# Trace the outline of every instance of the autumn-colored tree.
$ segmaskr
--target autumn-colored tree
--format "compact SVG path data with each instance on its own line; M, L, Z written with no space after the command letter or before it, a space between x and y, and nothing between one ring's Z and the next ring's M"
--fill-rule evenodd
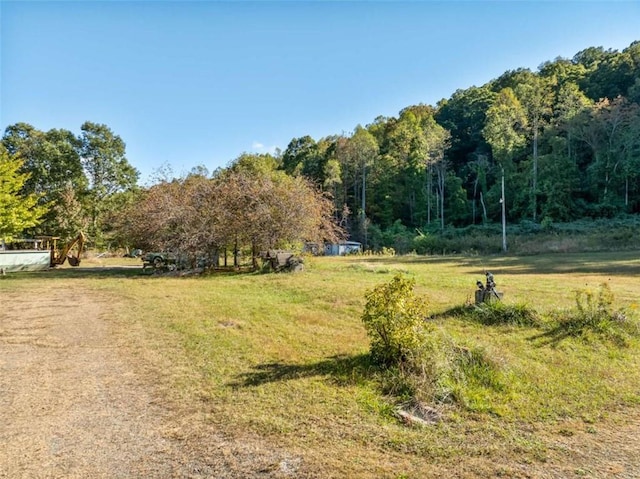
M218 256L222 251L233 250L235 266L239 264L239 250L251 250L254 261L260 251L288 246L305 241L322 242L326 240L335 241L340 236L340 230L333 221L333 202L308 180L302 177L292 177L281 171L272 170L268 175L265 171L258 173L252 168L232 167L219 172L212 178L196 175L155 185L143 192L137 202L122 213L121 227L133 245L147 249L167 250L186 254L192 261L201 256Z

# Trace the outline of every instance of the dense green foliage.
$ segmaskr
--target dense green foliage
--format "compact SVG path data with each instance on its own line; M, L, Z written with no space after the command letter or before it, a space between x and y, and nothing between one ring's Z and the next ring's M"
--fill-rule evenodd
M86 122L81 126L82 133L78 137L68 130L54 129L43 132L26 123L18 123L7 127L1 142L10 154L22 161L20 172L26 175L26 180L19 191L23 195L37 195L39 205L51 205L39 224L24 225L20 232L24 230L28 234L52 234L68 238L76 236L79 230L88 231L90 242L103 246L103 233L110 229L105 217L107 212L118 208L118 197L135 189L138 173L129 163L125 156L125 142L105 125Z
M47 205L38 205L38 195L34 193L25 195L20 192L29 178L29 174L21 173L22 161L9 155L2 145L0 145L0 247L4 246L4 241L11 241L15 235L19 234L27 228L37 225L47 210Z
M426 305L424 301L414 295L413 290L415 281L398 274L389 283L380 285L366 294L366 303L362 317L368 335L371 341L371 354L375 361L384 365L394 365L403 361L419 348L424 339L427 328L424 321L426 314Z

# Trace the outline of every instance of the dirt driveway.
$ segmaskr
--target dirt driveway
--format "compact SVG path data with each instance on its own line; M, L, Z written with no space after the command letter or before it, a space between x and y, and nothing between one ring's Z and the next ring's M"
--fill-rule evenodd
M263 449L258 443L230 441L206 429L196 412L190 416L174 410L162 400L153 384L139 376L132 354L121 343L112 323L106 319L110 309L108 301L92 291L75 291L73 296L53 290L47 291L2 294L0 310L0 478L17 478L248 477L278 477L285 473L282 454Z
M265 445L259 438L230 439L219 434L208 425L203 413L196 410L183 411L162 396L152 378L140 373L143 368L122 339L125 331L111 319L110 300L89 289L63 295L53 288L44 291L3 293L0 302L0 478L176 478L315 477L313 466L294 454ZM595 425L592 432L579 425L553 425L537 433L547 446L547 462L532 464L501 464L493 458L472 458L436 469L449 471L442 476L425 463L423 477L607 478L640 479L640 414L636 413L614 423ZM565 429L580 432L563 435Z

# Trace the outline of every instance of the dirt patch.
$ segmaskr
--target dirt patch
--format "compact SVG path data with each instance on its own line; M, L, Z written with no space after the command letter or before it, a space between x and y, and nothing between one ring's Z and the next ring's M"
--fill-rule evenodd
M0 316L0 466L0 477L13 478L63 477L68 478L194 477L282 477L292 474L301 459L276 451L271 451L252 441L232 441L212 431L194 414L190 417L178 413L165 403L148 379L141 377L133 356L117 339L113 324L108 320L110 305L106 299L89 290L75 291L73 296L52 290L20 293L2 293Z

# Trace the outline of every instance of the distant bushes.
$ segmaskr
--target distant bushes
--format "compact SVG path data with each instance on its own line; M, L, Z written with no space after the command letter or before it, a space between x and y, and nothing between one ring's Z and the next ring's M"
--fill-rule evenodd
M507 226L507 240L509 253L517 254L536 254L553 252L616 251L640 248L637 240L640 230L640 218L636 215L627 215L608 219L582 220L570 223L555 223L546 218L540 223L525 221ZM447 228L443 231L435 229L411 230L397 222L389 228L383 231L376 227L370 230L370 247L375 251L391 247L399 254L407 254L413 252L422 255L462 254L497 254L502 252L502 228L500 224L473 225L462 228Z

